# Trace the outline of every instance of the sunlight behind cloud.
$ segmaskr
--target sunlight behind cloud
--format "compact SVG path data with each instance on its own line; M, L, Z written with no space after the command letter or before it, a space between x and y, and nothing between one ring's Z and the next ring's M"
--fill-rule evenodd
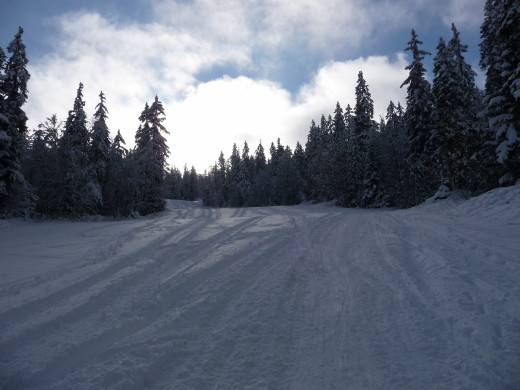
M217 159L221 149L228 158L234 141L241 149L246 139L252 152L261 138L266 150L279 136L283 144L293 147L297 141L305 143L311 119L319 122L321 114L332 114L338 100L342 107L355 104L355 88L359 70L363 71L375 104L375 120L385 113L389 100L404 102L406 90L398 88L407 75L404 69L408 62L404 54L363 56L354 54L377 37L381 29L388 32L418 21L420 12L433 11L446 22L451 15L467 14L465 23L472 23L480 17L476 12L462 12L469 7L469 0L442 0L435 4L420 0L413 2L407 0L389 1L335 0L325 3L314 0L286 1L279 0L255 1L222 0L218 2L207 0L179 1L163 0L152 2L152 21L123 24L94 12L66 13L53 19L57 34L54 50L45 56L29 63L30 78L28 103L25 107L31 129L54 113L63 121L72 107L78 83L83 81L87 116L92 116L101 89L105 92L109 114L108 124L113 136L120 128L128 146L132 147L139 116L145 104L157 95L165 105L172 152L170 163L182 168L184 164L194 164L198 171L205 169ZM280 76L293 72L298 75L296 84ZM221 76L227 72L235 78ZM399 47L405 47L407 37Z
M404 54L400 54L393 62L386 57L372 57L350 61L329 63L318 71L311 83L304 85L293 99L289 92L277 84L264 80L255 80L243 77L233 79L228 77L201 84L185 99L168 105L168 118L167 125L172 133L168 139L172 153L172 163L180 169L185 163L194 165L199 172L214 164L222 150L226 158L230 155L233 142L242 149L244 141L248 142L251 153L255 150L261 139L265 150L280 137L282 144L289 145L293 150L297 140L304 145L312 118L318 123L322 114L332 114L338 100L344 109L348 103L353 108L355 104L355 89L359 70L363 70L375 104L375 120L379 122L379 115L385 115L389 100L404 103L406 91L398 87L406 77Z

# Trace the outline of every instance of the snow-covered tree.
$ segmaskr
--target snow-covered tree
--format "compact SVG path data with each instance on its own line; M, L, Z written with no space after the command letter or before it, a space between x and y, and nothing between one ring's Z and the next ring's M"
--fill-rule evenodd
M330 192L333 198L337 199L340 204L344 204L344 196L347 189L348 171L347 138L347 132L343 110L338 102L337 102L332 122L329 147L330 151L329 167L328 171L330 175L329 181L330 187Z
M432 133L430 142L432 146L433 156L439 167L440 185L451 190L456 189L470 190L477 179L475 157L477 150L481 147L478 114L481 108L481 96L475 84L475 73L467 63L463 55L467 50L467 46L460 42L459 33L454 25L452 25L453 36L447 46L441 37L437 49L437 54L434 60L434 72L433 93L437 112L434 129Z
M162 188L166 167L166 160L169 155L169 149L165 138L162 133L169 134L163 123L165 119L164 107L157 96L151 106L146 105L139 118L141 124L136 134L136 156L139 172L138 186L139 188L136 205L136 210L142 215L164 210L165 202L162 192Z
M300 194L300 179L298 175L298 171L292 156L292 150L288 147L283 148L278 137L276 149L273 143L270 149L271 158L270 161L271 183L270 202L273 205L290 205L299 203L301 201Z
M131 215L134 200L133 196L136 188L135 161L132 154L129 155L128 151L124 146L126 143L119 130L110 146L105 185L103 189L103 214L112 216L115 218Z
M108 118L108 111L105 105L106 100L103 92L101 91L99 95L100 101L96 107L96 111L94 115L94 122L92 127L90 156L96 179L102 189L103 189L106 183L106 177L111 144L110 137L110 133L106 121Z
M497 161L502 167L500 183L504 185L513 183L520 178L520 22L520 0L487 0L485 6L485 18L481 28L481 68L486 71L485 101L485 113L488 120L489 130L495 140Z
M247 204L250 206L261 206L268 205L269 199L269 193L270 183L268 175L267 164L264 147L260 141L255 151L253 172L251 176L251 186Z
M354 124L352 144L350 149L351 163L349 178L353 182L355 194L348 194L348 199L355 199L356 205L364 207L380 207L385 205L386 201L386 192L383 185L380 167L379 142L378 135L376 132L376 125L373 120L374 108L373 101L368 87L361 71L359 71L358 78L356 89L356 104L354 109L353 126Z
M181 199L182 175L179 169L174 167L170 167L170 168L166 174L163 184L163 194L166 199ZM210 207L210 204L204 204ZM215 206L212 203L211 206Z
M407 189L410 185L409 180L409 169L406 161L408 142L406 130L404 126L404 111L400 104L395 105L392 101L390 101L385 118L385 122L381 128L381 140L382 146L381 157L384 174L383 175L389 198L389 204L398 207L405 207L410 205L409 195Z
M102 196L101 189L92 171L89 156L90 135L87 128L87 120L84 108L85 103L83 99L83 84L80 82L73 107L69 112L63 135L59 140L58 159L60 170L57 185L58 190L55 214L76 218L83 215L97 213L102 205Z
M27 117L22 108L28 97L27 83L30 77L27 67L28 60L26 56L25 46L22 40L23 29L20 27L18 32L6 49L11 55L8 60L5 54L0 48L0 218L11 215L18 216L28 216L33 210L35 203L35 199L32 188L27 183L21 172L20 159L22 155L27 129L26 125Z
M56 198L58 197L56 185L56 179L59 175L60 169L58 162L58 137L61 130L62 123L57 118L55 113L44 122L38 125L31 138L30 147L27 156L22 163L24 177L35 190L37 198L36 213L43 215L49 215Z
M422 62L425 55L432 54L418 48L423 42L419 40L416 32L412 29L411 33L412 37L405 50L412 52L413 61L404 69L409 70L409 75L400 87L407 85L407 106L405 116L405 125L408 135L408 161L414 176L414 195L415 203L419 203L432 194L436 186L436 173L432 165L430 140L434 122L434 103L430 84L425 76L426 70Z

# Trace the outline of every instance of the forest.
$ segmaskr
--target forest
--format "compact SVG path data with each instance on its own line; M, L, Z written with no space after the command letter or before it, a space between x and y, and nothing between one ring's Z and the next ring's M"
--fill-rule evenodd
M8 57L0 47L0 218L80 218L91 215L104 215L116 218L154 213L164 209L167 199L201 200L205 206L228 207L287 205L309 202L335 201L339 206L368 208L389 207L408 208L419 204L432 197L442 198L457 190L469 198L500 186L513 185L520 177L520 13L517 1L486 0L484 21L481 26L480 65L486 76L484 91L475 84L475 72L463 57L468 50L454 24L448 41L440 38L433 59L433 83L429 81L422 61L432 53L423 49L417 33L413 29L405 50L411 54L408 76L401 86L407 90L406 106L390 101L385 118L374 119L374 105L364 73L359 71L353 106L347 104L344 108L337 102L333 114L321 116L319 123L312 120L305 145L298 142L293 150L279 139L266 150L261 142L252 152L246 141L241 150L235 143L228 158L222 152L213 166L202 174L185 166L183 171L166 165L169 151L164 134L169 134L163 123L166 117L163 105L157 96L150 106L147 102L139 117L140 124L135 134L135 146L128 150L119 131L113 137L107 125L108 111L105 95L102 91L93 117L90 121L84 109L83 84L79 84L74 102L64 123L53 114L34 129L29 130L23 106L28 98L28 64L21 26L7 49Z

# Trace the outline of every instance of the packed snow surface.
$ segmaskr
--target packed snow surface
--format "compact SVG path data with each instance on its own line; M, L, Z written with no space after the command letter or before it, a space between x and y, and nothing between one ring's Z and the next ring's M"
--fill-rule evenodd
M263 208L223 209L204 208L198 203L170 201L165 212L149 217L117 222L0 222L0 388L8 389L406 389L520 389L520 186L496 190L467 201L453 198L407 210L371 210L343 209L327 204Z

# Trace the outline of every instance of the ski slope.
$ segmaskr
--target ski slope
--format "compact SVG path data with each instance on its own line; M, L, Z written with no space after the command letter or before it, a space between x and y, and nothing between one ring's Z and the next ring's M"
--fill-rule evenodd
M0 389L446 389L520 389L520 186L492 191L469 201L451 199L406 210L372 210L344 209L325 204L288 207L230 209L206 209L198 203L171 201L166 211L155 216L117 222L0 222Z

